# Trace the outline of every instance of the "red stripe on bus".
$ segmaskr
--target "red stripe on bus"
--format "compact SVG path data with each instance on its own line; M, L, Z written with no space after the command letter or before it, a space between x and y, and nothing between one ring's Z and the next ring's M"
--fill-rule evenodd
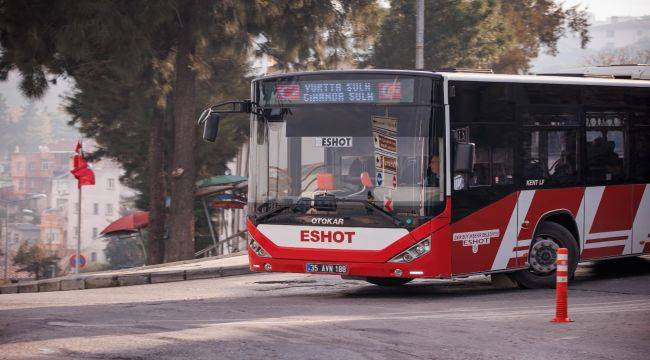
M631 229L634 217L640 202L641 196L635 194L634 187L630 185L613 185L606 187L603 193L595 215L593 223L589 232L591 234L603 232L628 230Z
M517 239L528 239L533 238L533 234L535 226L543 215L551 211L559 209L568 209L575 219L585 192L585 188L574 187L572 188L549 189L537 190L534 194L528 211L525 217L525 221L528 221L530 225L526 228L522 228L518 235Z
M625 247L623 244L619 246L596 248L584 249L581 258L584 259L595 258L599 257L616 256L621 255Z
M614 241L623 240L627 240L628 238L628 236L619 236L615 237L609 237L594 239L590 239L586 240L586 243L596 243Z

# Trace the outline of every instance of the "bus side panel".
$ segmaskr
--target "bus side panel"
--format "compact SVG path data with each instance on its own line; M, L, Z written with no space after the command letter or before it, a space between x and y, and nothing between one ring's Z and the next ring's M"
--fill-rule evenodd
M632 225L641 201L642 192L635 192L635 185L611 185L609 186L588 187L585 196L585 246L580 257L583 260L632 254Z
M515 250L517 202L518 192L515 192L459 220L451 225L452 254L451 258L453 274L460 274L492 271L495 259L508 259L516 257ZM504 269L508 261L505 260L500 268ZM508 251L499 251L502 246Z
M573 187L569 188L531 190L522 191L518 202L519 224L521 224L521 229L517 237L518 265L524 266L528 258L528 252L536 230L542 219L555 213L568 211L576 222L579 234L582 226L583 210L582 203L585 189L581 187ZM580 239L575 240L580 244Z
M639 253L650 253L650 185L646 184L642 184L638 185L634 185L634 198L640 199L640 203L635 218L633 226L633 232L632 253L638 254Z

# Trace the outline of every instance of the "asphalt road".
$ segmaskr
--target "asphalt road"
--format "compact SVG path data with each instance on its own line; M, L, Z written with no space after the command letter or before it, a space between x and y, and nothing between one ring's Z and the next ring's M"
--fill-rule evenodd
M380 288L357 281L345 281L333 276L313 276L289 274L267 274L106 289L45 293L0 295L0 358L15 359L35 358L124 359L210 358L217 359L522 359L650 359L650 259L633 258L624 261L606 262L581 268L570 290L570 315L576 322L568 324L549 323L554 314L554 290L529 290L498 288L490 285L488 278L480 277L451 281L418 281L402 288Z

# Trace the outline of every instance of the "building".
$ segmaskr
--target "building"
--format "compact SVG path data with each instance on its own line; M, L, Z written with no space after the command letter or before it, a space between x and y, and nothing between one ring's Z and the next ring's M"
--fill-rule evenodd
M604 21L595 21L592 17L589 32L591 39L584 50L580 46L580 38L575 34L567 32L567 36L559 40L557 46L558 52L555 56L542 53L531 62L531 73L547 73L569 68L575 68L588 65L593 57L603 51L613 51L626 48L646 49L650 47L650 15L636 17L611 17Z
M10 259L24 241L31 245L38 243L40 235L40 231L39 226L34 224L21 222L19 223L11 223L11 221L8 225L8 247L10 251Z
M128 200L135 195L133 190L123 185L119 180L123 172L122 168L116 162L109 160L103 160L91 165L95 175L96 184L92 186L83 186L82 190L81 211L82 216L81 233L81 252L89 262L93 261L101 263L106 262L103 250L107 244L99 233L108 225L122 216L129 211ZM68 172L53 178L50 196L50 210L59 215L51 217L52 222L58 224L58 218L63 220L64 228L50 231L45 230L46 234L41 237L47 239L49 232L54 236L61 234L62 238L56 244L65 244L68 250L75 250L77 241L79 212L77 180Z
M620 48L636 44L646 37L650 37L650 16L636 17L618 17L614 16L609 18L607 22L595 23L590 29L590 35L592 39L589 46L596 49L615 48Z
M66 227L67 221L63 208L50 208L41 213L39 229L39 242L45 250L51 253L55 253L61 256L65 255L69 246L66 241L67 237Z
M13 186L13 193L19 197L24 197L29 194L49 194L51 191L51 178L70 171L72 158L73 154L74 144L70 142L59 142L52 144L55 150L52 150L48 147L40 147L38 152L15 152L11 154L10 165L11 163L11 179ZM68 150L64 150L65 146Z

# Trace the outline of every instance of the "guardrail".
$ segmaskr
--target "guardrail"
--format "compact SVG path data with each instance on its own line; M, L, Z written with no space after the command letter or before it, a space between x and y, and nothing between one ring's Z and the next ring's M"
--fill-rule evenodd
M228 250L227 254L236 252L241 250L239 247L242 238L244 241L244 245L246 242L246 230L244 230L234 234L223 239L218 240L216 244L211 245L195 253L195 258L215 256L218 255L225 255L224 253L226 249ZM235 239L237 239L235 244Z

